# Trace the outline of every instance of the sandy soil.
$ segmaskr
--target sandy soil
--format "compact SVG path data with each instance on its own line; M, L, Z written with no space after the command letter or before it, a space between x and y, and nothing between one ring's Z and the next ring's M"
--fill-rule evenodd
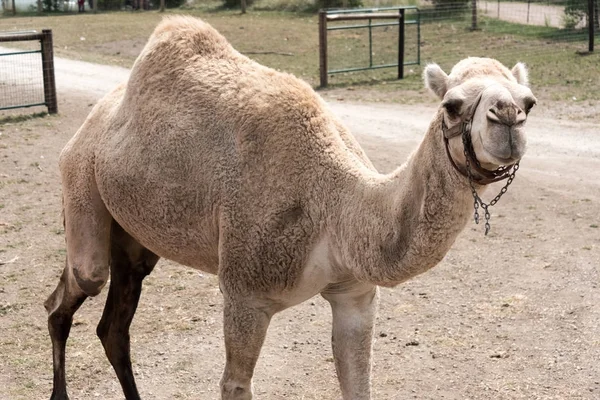
M380 310L375 332L373 386L375 399L596 399L600 397L600 274L600 219L598 214L600 199L600 125L553 119L558 109L547 108L541 107L531 112L529 151L511 189L492 212L492 232L484 238L481 227L470 224L443 261L433 270L396 288L382 290ZM77 72L66 77L71 86L60 84L59 115L0 126L0 389L0 399L48 399L52 382L51 352L42 303L55 286L65 261L64 240L60 212L60 182L57 169L57 154L83 121L97 97L119 78L117 69L86 77L93 87L78 92ZM221 324L221 299L215 278L164 260L146 281L139 309L131 329L134 368L143 399L218 399L218 382L224 363ZM323 299L315 298L275 316L254 377L257 399L336 399L340 398L330 351L330 311ZM374 105L331 101L332 107L345 120L381 171L389 171L404 161L419 141L434 110L431 106ZM121 389L94 333L107 292L87 301L76 315L67 352L67 374L72 399L122 399Z

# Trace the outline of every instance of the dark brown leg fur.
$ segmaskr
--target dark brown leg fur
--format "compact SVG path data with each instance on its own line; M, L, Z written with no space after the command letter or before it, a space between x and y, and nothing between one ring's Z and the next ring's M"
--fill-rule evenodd
M150 273L160 258L142 246L123 230L117 223L113 222L111 233L111 265L110 270L111 278L108 296L102 317L97 329L97 333L102 343L108 358L114 369L121 384L126 400L132 400L140 399L132 370L130 355L130 344L129 329L136 310L141 292L143 279Z

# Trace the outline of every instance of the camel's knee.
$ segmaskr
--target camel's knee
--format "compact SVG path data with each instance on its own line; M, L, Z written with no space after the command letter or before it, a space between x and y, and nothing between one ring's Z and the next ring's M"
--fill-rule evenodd
M72 271L75 281L80 289L88 296L92 297L99 294L107 282L109 274L109 267L108 262L95 264L89 262L73 265L72 267Z

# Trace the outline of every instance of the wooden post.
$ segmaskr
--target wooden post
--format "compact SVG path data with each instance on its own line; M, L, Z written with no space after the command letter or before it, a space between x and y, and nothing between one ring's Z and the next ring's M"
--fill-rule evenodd
M327 63L327 14L325 10L319 10L319 44L320 78L320 87L325 88L328 82Z
M405 9L399 9L400 17L398 21L399 25L399 33L398 56L398 79L403 79L404 75L404 52L405 30Z
M589 40L588 49L590 53L594 51L594 27L595 29L594 16L595 12L594 8L594 0L588 0L588 25Z
M478 29L477 26L477 0L472 0L472 22L471 31L474 31Z
M41 14L43 11L43 7L42 0L37 0L37 10L38 14Z
M246 12L247 5L246 0L241 0L241 13L243 14L247 13Z
M41 48L42 52L43 81L44 85L44 96L46 105L50 114L57 114L57 101L55 79L53 59L53 47L52 30L42 30Z
M16 9L15 0L12 0L12 12L13 16L16 15Z
M93 0L92 3L93 13L97 13L98 9L98 5L97 0Z
M165 0L160 0L160 5L159 12L164 12L165 10Z

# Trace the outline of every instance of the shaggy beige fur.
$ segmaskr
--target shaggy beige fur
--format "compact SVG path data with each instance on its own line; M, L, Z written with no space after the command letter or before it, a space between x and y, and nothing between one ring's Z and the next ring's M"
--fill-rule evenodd
M227 361L221 384L222 399L250 399L252 374L272 315L320 293L331 303L333 314L333 348L343 399L369 399L371 339L378 285L394 286L438 264L468 220L472 204L468 181L451 166L442 141L442 121L455 126L480 92L484 94L474 120L472 136L478 158L491 168L522 157L525 143L522 121L515 120L536 101L526 86L527 73L520 63L511 72L495 60L471 58L458 63L449 76L434 64L425 69L425 82L443 101L423 141L407 163L388 176L377 172L353 137L318 95L305 82L255 63L233 49L222 36L204 22L186 16L163 19L134 65L128 84L118 88L100 102L61 154L68 262L58 287L46 302L54 353L54 400L67 398L64 374L64 348L73 314L86 297L97 295L112 274L109 297L98 333L129 400L139 398L129 363L129 325L135 311L143 277L150 273L159 256L218 275L224 298L224 329ZM460 138L451 139L451 152L457 163L464 163Z

